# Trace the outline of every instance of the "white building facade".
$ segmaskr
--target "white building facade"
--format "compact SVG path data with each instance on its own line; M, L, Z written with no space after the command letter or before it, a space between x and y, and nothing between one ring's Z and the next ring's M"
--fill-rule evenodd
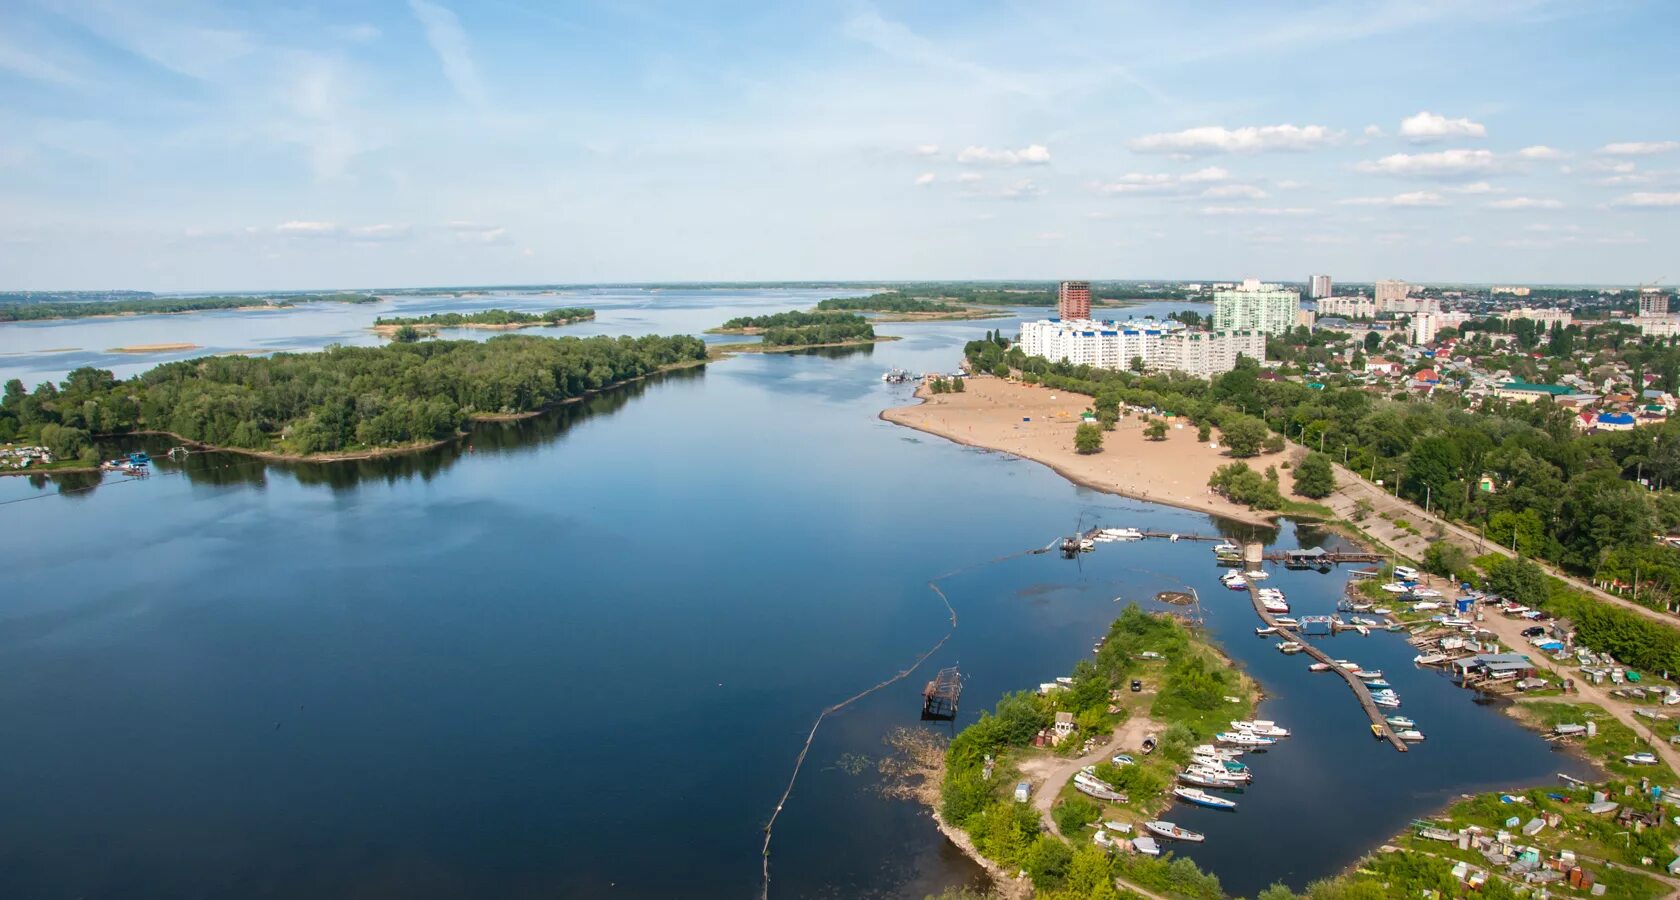
M1025 355L1112 370L1131 369L1134 360L1141 360L1145 371L1180 371L1200 377L1211 377L1234 369L1239 354L1263 361L1265 352L1265 334L1261 332L1190 331L1177 323L1141 322L1101 322L1086 320L1067 322L1044 320L1022 323L1018 342Z
M1299 292L1284 289L1275 284L1264 284L1250 278L1234 289L1215 291L1213 295L1215 307L1212 330L1225 332L1256 331L1271 335L1283 334L1295 325L1300 304Z
M1319 316L1339 316L1351 319L1372 319L1376 317L1376 305L1370 298L1359 296L1345 296L1341 297L1326 297L1317 301L1318 312Z
M1324 274L1310 276L1309 297L1314 300L1330 297L1332 293L1332 281L1331 276Z

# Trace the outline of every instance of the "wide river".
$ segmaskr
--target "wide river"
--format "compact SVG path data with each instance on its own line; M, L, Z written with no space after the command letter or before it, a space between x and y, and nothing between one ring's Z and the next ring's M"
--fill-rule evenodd
M1581 766L1439 677L1411 666L1413 651L1396 635L1334 637L1334 653L1384 670L1430 739L1405 755L1373 740L1345 685L1256 638L1247 596L1222 590L1206 543L1107 544L1078 562L1020 553L1091 522L1188 533L1246 532L1206 516L1087 491L1030 462L964 447L879 421L879 410L908 401L909 388L882 384L883 369L950 370L964 341L1011 320L881 326L905 339L850 352L740 357L630 387L531 421L480 428L462 446L401 460L281 467L216 453L160 463L154 478L101 485L0 478L6 601L0 605L0 711L6 758L0 782L0 895L20 897L748 897L759 891L762 834L818 710L898 672L947 631L948 614L927 583L939 580L961 620L953 639L917 673L828 719L774 833L771 892L778 897L918 896L982 878L914 805L879 795L883 735L918 720L920 684L939 667L959 664L967 679L960 728L1001 695L1066 674L1126 602L1187 585L1198 588L1210 631L1269 693L1262 713L1294 729L1296 737L1253 763L1258 777L1236 813L1178 810L1171 817L1209 837L1189 854L1237 893L1324 877L1460 792L1534 782ZM226 351L370 341L364 327L389 310L595 305L601 320L568 332L692 333L735 315L809 305L819 292L608 289L535 298L415 298L369 306L0 326L0 377L36 381L91 362L129 374L154 362L86 350L174 340ZM1346 576L1275 571L1298 614L1330 612ZM1324 540L1288 524L1258 536L1283 548Z

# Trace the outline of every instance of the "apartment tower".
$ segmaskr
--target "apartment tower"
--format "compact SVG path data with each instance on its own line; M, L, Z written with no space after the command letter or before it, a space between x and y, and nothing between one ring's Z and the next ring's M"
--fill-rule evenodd
M1058 318L1062 321L1090 320L1091 316L1091 296L1090 283L1086 281L1062 281L1059 286L1058 295Z

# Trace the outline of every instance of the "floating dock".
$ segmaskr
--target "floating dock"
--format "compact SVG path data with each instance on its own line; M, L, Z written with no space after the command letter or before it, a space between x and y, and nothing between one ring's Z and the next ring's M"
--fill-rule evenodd
M1367 686L1350 671L1335 663L1334 659L1290 629L1277 624L1276 617L1265 609L1259 595L1260 589L1251 584L1248 589L1255 611L1266 625L1275 629L1284 640L1296 642L1302 646L1305 653L1317 661L1328 665L1346 681L1359 703L1383 738L1401 752L1407 752L1409 748L1406 743L1397 736L1381 710L1375 703Z

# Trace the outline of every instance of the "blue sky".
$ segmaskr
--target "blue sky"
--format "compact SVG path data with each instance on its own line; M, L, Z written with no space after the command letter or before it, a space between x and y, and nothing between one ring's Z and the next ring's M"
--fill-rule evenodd
M1680 232L1680 74L1666 55L1680 31L1680 7L1670 2L1065 2L553 3L536 0L404 0L301 3L117 0L8 0L0 9L0 289L117 288L204 290L584 281L926 278L1306 278L1621 283L1680 278L1672 251Z

